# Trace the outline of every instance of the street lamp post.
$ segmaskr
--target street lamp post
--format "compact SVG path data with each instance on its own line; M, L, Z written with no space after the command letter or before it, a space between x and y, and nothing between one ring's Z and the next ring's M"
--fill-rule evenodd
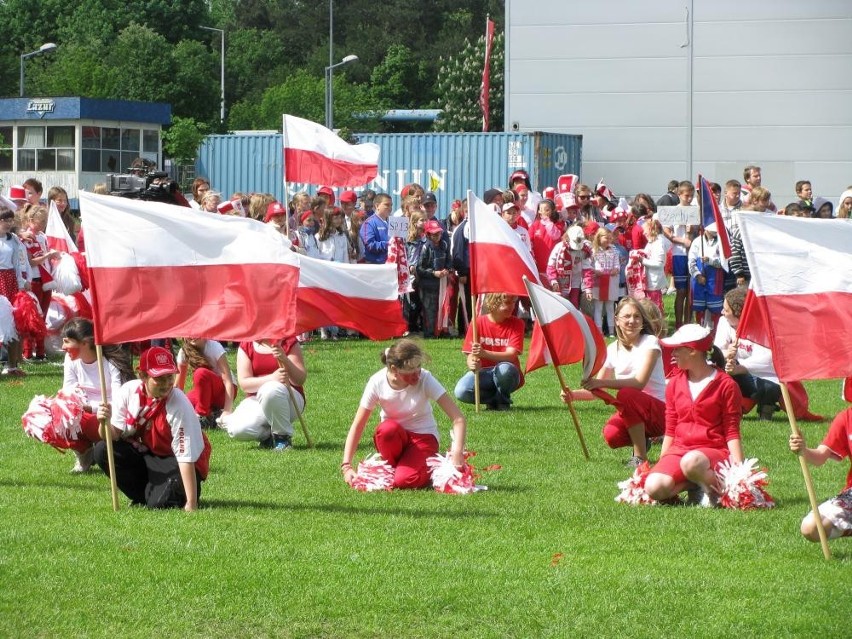
M25 60L33 57L54 51L58 46L54 43L44 43L38 50L20 55L20 97L24 97L24 86L25 82L24 65Z
M199 25L201 29L220 33L221 42L220 65L220 69L221 73L220 80L221 95L220 100L220 120L224 125L225 117L225 31L221 29Z
M339 62L331 65L325 68L325 79L326 83L325 100L325 127L331 130L333 129L333 96L332 73L333 69L354 61L358 60L358 55L348 55Z

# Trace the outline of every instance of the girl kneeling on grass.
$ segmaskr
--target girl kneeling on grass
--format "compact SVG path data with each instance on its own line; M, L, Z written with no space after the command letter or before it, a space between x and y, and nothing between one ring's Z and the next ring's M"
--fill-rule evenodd
M815 466L820 466L829 459L840 461L845 458L852 458L852 406L839 413L835 418L821 444L814 448L808 448L802 435L790 435L789 446L792 451L803 456L807 462ZM852 536L852 468L849 469L843 490L835 497L828 500L822 504L818 508L827 537L834 538ZM801 522L801 533L807 540L815 542L820 541L814 515L811 511ZM852 403L852 378L847 378L844 387L844 399Z
M729 459L734 462L743 462L743 455L740 436L741 394L735 381L722 370L724 360L719 350L713 346L713 336L711 330L695 324L681 326L670 338L661 340L667 356L671 355L677 367L666 390L666 428L660 459L650 470L644 487L652 498L662 502L674 499L684 490L689 490L689 502L708 507L717 505L720 486L715 470L719 463ZM712 347L714 363L707 362L706 355Z
M232 412L236 390L225 350L219 342L200 338L183 338L177 357L177 366L179 371L176 385L180 390L184 390L188 368L192 368L193 389L186 394L199 418L202 428L215 428L217 413L224 417Z
M439 451L438 431L430 400L435 401L453 422L451 455L453 464L459 469L463 468L466 431L466 420L457 405L431 373L420 368L426 356L418 344L408 339L401 339L383 353L381 360L385 367L373 375L368 381L346 439L341 467L344 479L351 486L356 477L352 462L365 427L376 405L381 407L381 421L377 426L373 437L377 452L394 470L393 488L420 488L428 486L431 480L427 459Z
M60 450L72 450L77 458L71 473L86 473L93 464L94 445L101 440L99 420L108 418L110 412L105 406L114 400L123 384L135 378L129 352L122 347L106 345L102 347L104 376L107 383L106 398L102 395L92 321L84 318L74 318L65 323L62 330L62 349L65 353L63 368L63 390L71 391L77 388L81 390L86 400L78 429L62 429L62 411L51 411L53 421L36 437ZM35 434L27 426L25 418L24 426L29 435Z

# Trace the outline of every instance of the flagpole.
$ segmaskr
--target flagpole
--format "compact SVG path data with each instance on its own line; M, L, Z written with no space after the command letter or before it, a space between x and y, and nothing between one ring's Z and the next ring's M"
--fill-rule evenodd
M819 505L817 501L812 479L807 462L804 456L800 454L798 456L808 495L813 515L817 529L823 553L825 559L830 560L832 556L828 544L828 540L819 510ZM793 405L786 382L780 382L783 397L787 410L788 419L790 424L792 434L798 437L802 436L801 435L793 409Z
M314 448L314 441L310 434L305 420L302 411L300 411L296 403L294 392L288 378L288 380L285 384L287 388L290 402L292 409L296 414L309 448ZM285 364L282 358L277 358L280 367L285 368Z
M474 296L473 289L471 286L471 300L472 318L469 324L472 328L472 343L478 343L478 331L476 311L474 303ZM475 368L474 372L475 413L480 411L480 393L479 372L479 368ZM480 364L479 360L476 364Z
M289 209L289 192L287 176L286 157L286 153L282 153L283 179L285 200L284 204L288 211L287 215L285 217L285 230L287 239L290 240L290 229L289 220L290 216ZM287 143L286 136L286 118L282 117L282 140L283 146L286 150Z
M119 508L119 503L118 492L115 469L114 450L111 428L107 420L100 420L100 432L102 439L106 442L107 458L113 510L118 512ZM104 402L108 396L104 369L104 362L102 348L101 344L96 344L96 352L101 394Z
M541 333L551 358L551 362L555 371L563 393L567 392L568 399L567 403L584 456L588 461L590 457L580 425L578 417L570 393L560 369L557 363L557 359L545 331L542 330ZM528 294L536 318L541 318L542 314L534 295ZM529 280L524 275L523 278L528 293L530 293L529 284Z
M469 324L472 328L472 343L478 343L477 311L475 304L475 291L477 280L475 270L476 264L471 251L469 261L469 272L470 294L471 305L470 306L470 319ZM470 230L469 239L469 245L475 242L474 233L475 229L472 223L472 217L475 211L475 207L472 202L473 194L469 188L467 192L468 211L467 224ZM480 395L479 370L474 368L474 388L475 410L477 414L480 410Z

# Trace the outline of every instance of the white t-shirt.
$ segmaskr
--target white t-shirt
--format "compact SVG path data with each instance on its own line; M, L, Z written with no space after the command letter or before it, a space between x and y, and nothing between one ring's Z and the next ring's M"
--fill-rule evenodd
M207 339L202 352L208 363L211 370L218 372L218 361L226 352L223 346L218 341ZM178 352L176 360L178 367L187 363L186 355L182 347ZM233 382L233 376L231 373L231 378Z
M736 330L731 326L723 315L718 322L714 343L725 356L730 345L736 342L737 346L736 361L747 369L748 373L756 377L779 383L773 362L771 350L763 346L741 337L737 343Z
M166 401L166 418L171 430L172 440L172 449L178 462L197 462L204 449L204 442L199 420L192 405L184 393L175 387ZM120 387L113 409L111 422L114 427L130 435L135 434L135 428L127 426L126 421L129 416L138 414L141 405L138 390L142 384L142 380L133 380Z
M436 401L447 392L429 371L423 369L417 384L398 391L392 388L387 379L387 368L383 368L372 376L368 381L360 402L361 407L368 410L373 410L377 404L381 407L380 417L382 421L389 419L397 421L408 431L420 434L432 434L438 439L439 435L430 400Z
M100 379L98 371L97 360L89 364L85 363L80 359L74 360L66 353L63 365L63 388L70 388L78 385L85 393L90 406L95 409L99 406L103 399L101 390ZM111 402L113 397L116 397L122 384L119 370L106 359L103 360L104 372L107 383L107 401Z
M622 379L635 377L646 358L649 351L661 351L658 339L651 335L643 334L636 345L629 351L622 346L618 340L610 344L607 348L607 357L603 367L613 370L616 379ZM647 394L665 402L665 377L661 357L658 357L650 376L643 390Z

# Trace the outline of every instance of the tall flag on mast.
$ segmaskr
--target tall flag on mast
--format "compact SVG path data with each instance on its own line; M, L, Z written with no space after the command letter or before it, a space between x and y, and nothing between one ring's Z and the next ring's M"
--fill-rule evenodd
M483 116L483 125L482 132L488 132L490 123L490 107L489 103L490 85L490 63L494 32L494 21L487 17L486 22L485 45L485 56L481 87L480 97L479 101Z

